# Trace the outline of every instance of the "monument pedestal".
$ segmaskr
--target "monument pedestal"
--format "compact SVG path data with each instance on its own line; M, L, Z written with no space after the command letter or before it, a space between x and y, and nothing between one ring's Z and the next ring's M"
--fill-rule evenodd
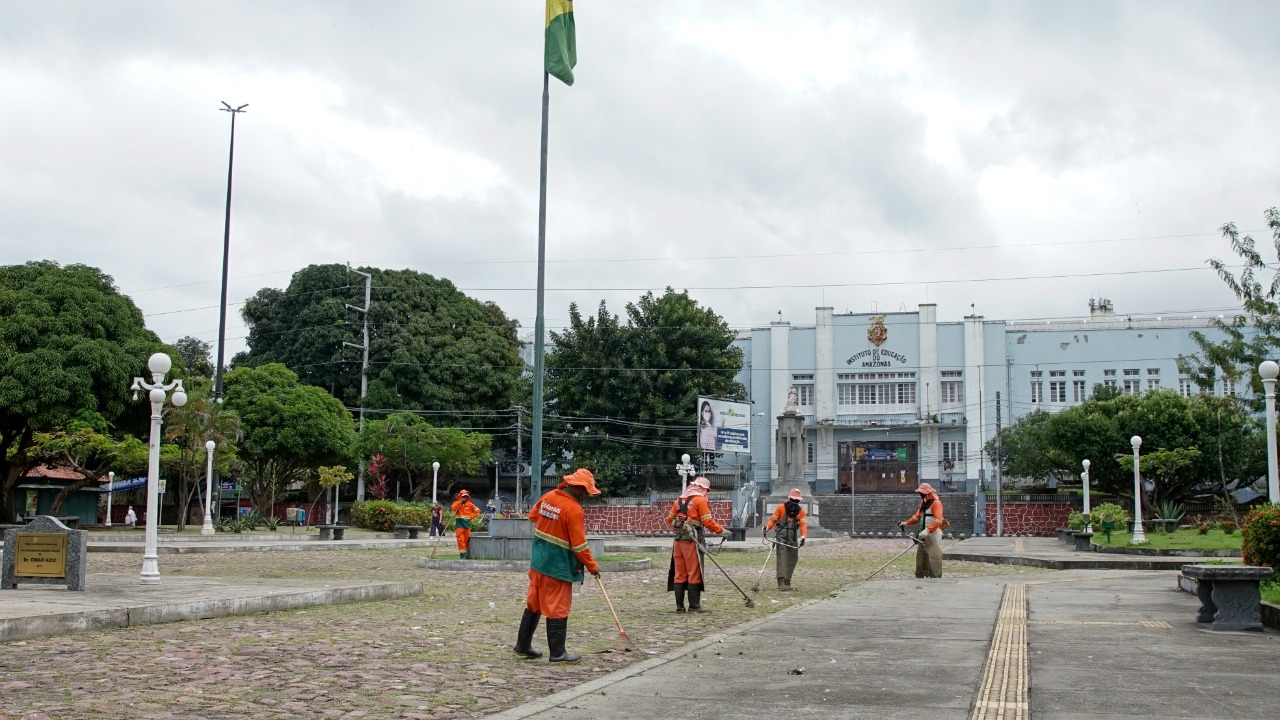
M784 413L777 417L778 423L776 438L776 460L778 476L766 501L766 512L771 512L776 505L785 502L793 489L799 489L806 498L812 501L812 493L807 482L803 477L804 457L804 417L796 412L794 408L788 407ZM818 512L807 512L806 526L811 537L829 537L833 534L820 526ZM810 508L815 504L810 501Z

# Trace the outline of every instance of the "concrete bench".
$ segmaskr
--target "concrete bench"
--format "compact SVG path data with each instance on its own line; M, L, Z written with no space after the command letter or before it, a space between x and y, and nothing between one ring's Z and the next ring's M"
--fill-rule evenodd
M316 525L319 532L318 540L334 540L338 541L343 540L345 531L350 526L340 525Z
M1091 538L1093 537L1093 532L1074 531L1072 534L1074 542L1074 549L1078 551L1092 551L1092 546Z
M397 539L418 539L422 526L414 525L395 525L396 535Z
M1181 572L1184 577L1196 580L1196 593L1201 603L1197 616L1197 623L1212 623L1211 628L1216 631L1262 630L1263 626L1260 620L1260 582L1270 580L1275 573L1271 568L1252 566L1226 565L1184 565Z

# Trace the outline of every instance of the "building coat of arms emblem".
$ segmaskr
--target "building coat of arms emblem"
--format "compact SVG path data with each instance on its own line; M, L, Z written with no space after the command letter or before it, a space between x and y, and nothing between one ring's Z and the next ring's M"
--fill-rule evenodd
M888 337L888 331L884 323L884 316L874 316L870 318L870 323L867 330L867 337L869 341L878 347L884 343Z

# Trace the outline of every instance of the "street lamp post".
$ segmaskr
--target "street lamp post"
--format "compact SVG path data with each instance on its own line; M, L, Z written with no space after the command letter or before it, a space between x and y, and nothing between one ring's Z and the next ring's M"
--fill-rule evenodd
M108 473L109 482L108 485L108 506L104 526L111 527L112 525L111 519L112 507L112 499L113 487L115 473L113 471Z
M144 557L140 578L141 584L159 584L160 580L157 553L157 537L160 508L158 507L160 444L163 405L168 393L172 391L170 401L176 408L186 405L187 397L180 379L165 383L165 376L172 367L172 360L165 353L155 353L148 359L148 366L153 381L149 383L141 377L135 377L132 386L133 396L136 401L139 390L147 390L151 408Z
M437 460L432 463L433 474L432 497L433 506L437 501L438 471L441 465Z
M1147 541L1143 527L1142 508L1142 485L1140 477L1140 449L1142 442L1142 437L1135 435L1131 439L1134 461L1134 501L1135 505L1134 520L1134 528L1131 538L1131 544L1145 544Z
M216 446L216 442L212 440L208 440L205 444L207 455L206 484L204 516L201 531L201 535L214 535L215 531L212 523L211 506L212 481L213 467L213 457Z
M686 489L689 476L695 474L695 469L690 462L690 455L686 453L681 455L681 463L676 466L677 473L680 474L682 480L681 493Z
M1277 459L1277 422L1275 402L1275 392L1277 377L1280 373L1280 365L1268 359L1260 364L1259 371L1265 392L1267 442L1268 474L1268 501L1272 503L1280 502L1280 472Z
M1090 459L1084 459L1082 462L1083 471L1081 475L1083 486L1083 513L1087 520L1083 529L1086 532L1092 532L1091 519L1090 492L1090 475L1089 471L1091 464Z

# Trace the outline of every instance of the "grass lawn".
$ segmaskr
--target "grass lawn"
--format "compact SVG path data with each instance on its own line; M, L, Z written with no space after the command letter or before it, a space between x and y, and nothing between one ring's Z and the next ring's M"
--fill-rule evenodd
M1280 605L1280 581L1274 581L1261 584L1262 599L1267 602L1274 604Z
M1170 549L1211 550L1240 550L1242 538L1239 531L1228 535L1217 529L1213 529L1203 536L1193 529L1179 529L1175 533L1151 532L1146 533L1147 543L1143 547ZM1124 532L1113 532L1109 543L1105 534L1099 531L1095 524L1095 533L1092 539L1094 544L1116 547L1126 547L1130 545L1131 534Z

